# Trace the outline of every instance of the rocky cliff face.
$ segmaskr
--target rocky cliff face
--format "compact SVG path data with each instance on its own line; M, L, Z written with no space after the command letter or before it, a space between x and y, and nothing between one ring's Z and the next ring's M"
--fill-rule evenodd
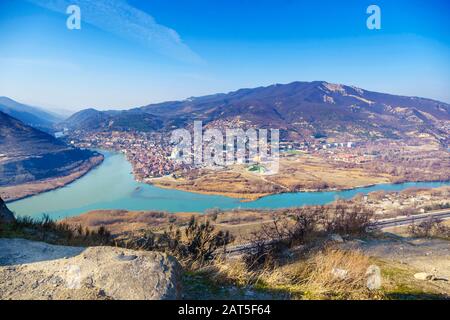
M181 267L175 259L162 253L135 251L111 247L95 247L85 248L57 246L19 239L0 239L0 299L65 300L100 300L104 299L123 300L171 300L180 298L181 290L180 280L181 272Z
M2 198L0 196L0 223L10 223L14 221L15 220L14 215L7 207Z

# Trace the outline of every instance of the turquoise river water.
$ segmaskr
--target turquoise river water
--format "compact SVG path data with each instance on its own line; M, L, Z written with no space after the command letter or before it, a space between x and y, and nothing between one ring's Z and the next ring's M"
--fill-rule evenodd
M133 177L131 165L123 154L101 151L105 156L105 160L101 165L78 180L62 188L61 188L7 204L18 216L25 216L38 217L45 213L56 219L72 216L76 216L92 210L107 209L140 210L152 210L172 212L203 212L209 208L231 209L236 208L270 209L323 204L329 203L338 198L350 199L360 192L366 194L376 190L397 191L412 187L437 187L450 184L449 182L435 183L412 183L379 185L351 190L331 192L308 192L279 194L265 197L252 202L242 202L238 199L234 199L222 196L204 195L175 190L163 189L147 184L136 182Z

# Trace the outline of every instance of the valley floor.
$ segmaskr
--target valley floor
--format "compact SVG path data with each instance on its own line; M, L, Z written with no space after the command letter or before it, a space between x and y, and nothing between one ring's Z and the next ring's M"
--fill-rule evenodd
M249 172L245 166L237 165L219 170L199 169L184 177L176 178L169 176L146 180L155 186L205 194L211 194L220 195L252 201L265 196L278 193L335 190L344 190L386 183L390 183L392 176L385 174L375 174L365 171L361 168L346 168L337 164L333 164L320 157L311 155L284 157L280 159L280 171L272 175L260 174Z
M169 213L153 211L100 210L89 212L79 216L66 219L65 222L75 225L81 225L85 227L94 228L104 225L115 235L119 235L149 229L162 232L172 225L177 227L181 227L187 224L192 216L211 220L212 225L221 230L231 232L235 237L235 243L245 242L249 235L265 224L272 223L275 218L287 214L296 209L262 210L234 210L224 211L217 209L210 209L205 214L197 213ZM390 218L402 215L412 215L435 210L450 208L450 186L430 189L409 189L399 192L389 192L379 191L371 193L365 197L357 196L350 201L356 204L361 204L373 210L377 218L382 219Z
M322 150L311 153L304 153L300 152L282 155L279 164L279 171L273 174L262 174L250 171L248 166L242 165L236 165L216 170L204 168L193 169L187 173L182 173L156 178L148 178L144 180L159 187L176 189L196 193L220 195L252 201L268 195L282 193L295 192L344 190L381 184L407 182L450 181L450 162L449 153L432 144L428 145L423 142L419 146L403 144L398 142L386 141L385 143L357 149L339 150Z

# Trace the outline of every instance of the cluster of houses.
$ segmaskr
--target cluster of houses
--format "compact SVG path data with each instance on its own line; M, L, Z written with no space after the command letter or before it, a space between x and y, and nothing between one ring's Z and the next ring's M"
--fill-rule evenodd
M101 148L119 151L125 154L128 160L133 165L133 171L137 179L140 180L168 175L175 171L188 169L185 164L174 161L171 157L171 146L159 135L145 133L131 132L115 132L99 132L81 133L77 136L76 140L72 140L71 143L83 148Z
M295 142L280 142L280 151L296 151L311 152L325 150L335 149L339 148L342 149L346 148L350 149L354 148L356 144L353 142L346 142L326 143L325 141L321 141L316 143L308 142L303 142L299 143Z

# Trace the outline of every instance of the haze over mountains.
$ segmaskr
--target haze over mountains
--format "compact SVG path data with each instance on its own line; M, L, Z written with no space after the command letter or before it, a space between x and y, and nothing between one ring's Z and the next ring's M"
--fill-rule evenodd
M21 121L2 112L0 112L0 154L7 155L10 157L18 158L31 155L35 156L50 152L59 151L66 148L65 144L51 135L27 125Z
M443 102L423 98L402 96L373 92L351 86L333 84L322 81L313 82L296 82L249 89L242 89L225 94L217 94L149 105L124 111L100 111L90 108L76 113L65 120L60 116L36 107L27 106L5 97L0 97L0 111L20 120L25 124L49 133L66 128L70 130L97 131L165 131L192 126L194 120L201 120L205 125L218 127L267 128L281 129L283 139L292 140L306 140L313 136L323 136L341 139L349 139L404 138L419 135L429 136L441 141L449 139L450 105Z
M83 110L62 121L57 117L40 109L23 105L6 98L0 98L0 182L0 187L24 184L30 182L79 173L81 167L84 172L101 161L101 156L95 152L74 148L36 128L52 132L68 128L69 135L77 135L79 131L150 131L167 132L177 128L191 128L194 121L201 120L206 127L227 128L254 128L281 129L281 139L295 142L310 141L316 138L328 138L335 141L363 141L381 138L401 139L418 138L432 139L446 147L450 142L450 104L424 98L400 96L373 92L354 87L318 81L314 82L297 82L250 89L243 89L225 94L218 94L150 105L123 111L100 111L93 109Z
M125 111L98 111L94 109L82 110L59 125L74 130L138 130L142 131L165 130L189 126L195 120L201 120L206 124L218 126L227 126L238 123L240 127L277 128L282 130L285 139L305 139L313 135L324 135L330 137L344 137L362 139L391 138L403 138L419 134L425 134L440 140L449 138L450 105L445 103L425 98L409 97L373 92L350 86L332 84L322 81L314 82L296 82L249 89L243 89L225 94L218 94L150 105Z
M25 124L44 131L48 132L52 132L54 124L62 121L64 117L37 107L35 107L23 104L6 97L0 97L0 111L13 117L21 121Z
M74 172L81 166L89 161L94 156L98 154L88 150L82 150L68 146L64 143L51 135L27 125L20 121L0 111L0 186L15 185L54 177L65 176Z

